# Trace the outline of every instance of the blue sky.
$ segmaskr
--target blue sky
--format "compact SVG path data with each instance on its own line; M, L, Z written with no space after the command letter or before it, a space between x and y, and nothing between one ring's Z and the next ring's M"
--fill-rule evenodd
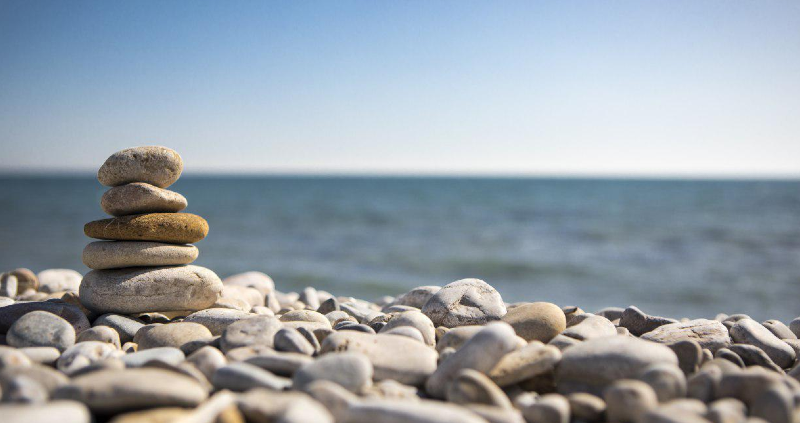
M184 157L186 172L422 173L490 174L800 176L800 2L688 1L586 2L370 1L342 2L0 1L0 172L94 171L113 151L136 145L160 144L175 148Z

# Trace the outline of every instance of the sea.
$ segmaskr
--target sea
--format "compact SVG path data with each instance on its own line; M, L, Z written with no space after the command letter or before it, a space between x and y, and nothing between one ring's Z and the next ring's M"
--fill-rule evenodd
M398 294L420 285L443 285L462 278L481 278L496 288L506 302L547 301L563 306L574 305L591 312L606 307L635 305L647 313L671 317L712 318L719 313L745 313L758 320L780 319L786 322L800 315L800 181L732 180L669 180L418 177L184 176L170 188L188 198L188 212L203 216L211 226L208 237L196 244L201 252L196 264L208 267L222 277L254 269L271 275L280 291L297 291L309 285L340 295L369 299ZM0 179L0 271L24 266L37 272L49 268L72 268L84 273L90 270L81 263L81 250L91 240L82 234L85 222L106 218L98 203L105 188L89 176L8 176Z

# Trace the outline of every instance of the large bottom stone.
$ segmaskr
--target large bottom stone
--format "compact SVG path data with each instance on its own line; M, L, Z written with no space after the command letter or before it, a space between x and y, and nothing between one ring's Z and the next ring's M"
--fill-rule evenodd
M199 266L188 265L174 267L130 268L107 270L93 270L85 276L80 288L80 300L84 306L98 313L109 313L130 314L163 311L200 310L211 307L221 296L222 284L219 278L213 271Z

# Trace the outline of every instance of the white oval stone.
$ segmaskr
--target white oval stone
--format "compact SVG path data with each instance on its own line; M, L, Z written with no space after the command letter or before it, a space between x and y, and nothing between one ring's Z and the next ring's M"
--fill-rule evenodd
M105 192L101 198L101 207L108 215L117 216L150 213L174 213L185 209L188 204L184 196L176 192L168 190L143 182L135 182L114 187Z
M122 150L111 155L104 163L98 171L98 180L101 184L112 187L134 182L145 182L160 188L165 188L173 183L180 177L183 167L183 163L179 154L171 149L159 146L144 146Z

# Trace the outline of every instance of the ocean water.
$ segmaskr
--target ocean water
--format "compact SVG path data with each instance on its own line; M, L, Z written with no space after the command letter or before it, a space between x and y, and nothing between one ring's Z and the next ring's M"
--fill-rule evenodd
M800 315L800 181L704 181L458 178L257 177L184 177L171 188L185 195L190 203L186 211L204 216L210 224L210 236L197 244L201 254L196 263L216 271L221 276L257 269L274 277L279 290L290 291L312 286L338 294L370 299L383 295L396 295L418 285L442 285L461 278L480 277L498 289L506 301L549 301L593 311L603 307L635 304L648 313L677 317L713 317L719 312L749 314L757 319L777 318L786 321ZM85 222L106 217L98 205L104 188L91 177L0 178L0 271L24 266L37 271L61 266L87 272L79 257L88 240L81 231Z

